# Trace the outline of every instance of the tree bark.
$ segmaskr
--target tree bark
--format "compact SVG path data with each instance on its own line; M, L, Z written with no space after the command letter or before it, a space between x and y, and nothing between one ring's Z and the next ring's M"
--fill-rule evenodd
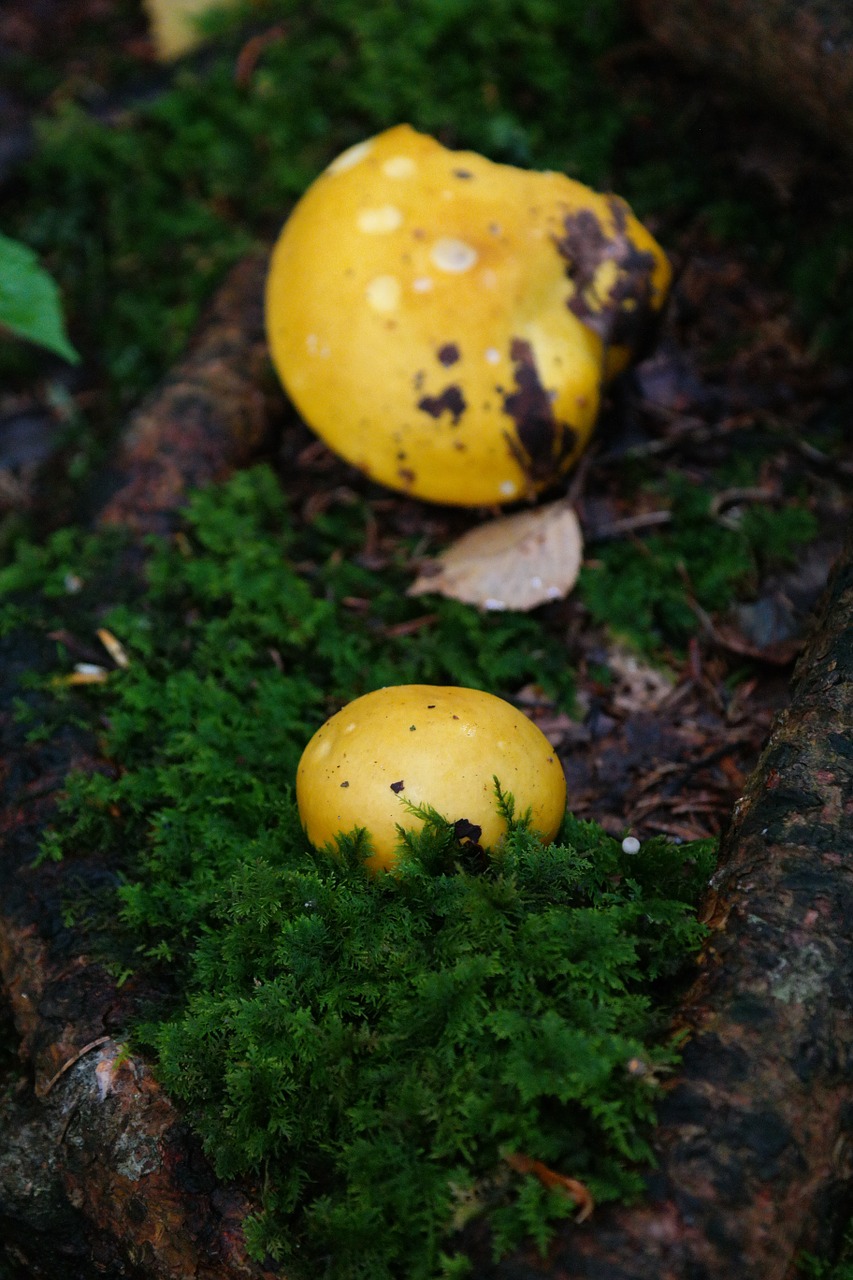
M850 154L853 150L853 12L847 0L706 0L699 5L693 0L633 0L640 19L656 39L682 61L733 80L752 93L757 93L795 124Z
M216 294L184 359L130 418L99 494L99 524L121 524L139 533L168 532L189 490L224 477L230 470L248 462L264 444L282 400L280 387L271 375L263 319L263 287L268 254L256 254L243 259L233 269Z

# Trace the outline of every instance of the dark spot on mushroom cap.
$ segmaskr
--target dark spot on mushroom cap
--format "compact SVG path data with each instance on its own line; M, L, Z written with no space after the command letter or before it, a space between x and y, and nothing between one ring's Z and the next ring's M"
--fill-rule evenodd
M504 411L515 421L518 443L507 435L509 448L533 483L546 482L559 472L564 461L574 450L576 443L576 433L571 426L556 419L553 408L552 398L540 381L531 344L524 339L514 338L511 343L510 354L514 364L516 391L504 395L503 403Z
M656 262L651 251L639 251L627 234L627 206L617 197L610 197L608 201L613 221L613 233L606 233L593 210L584 209L568 215L563 219L564 234L554 239L555 246L565 262L565 274L575 283L576 291L567 304L570 311L585 325L598 334L606 345L628 345L637 352L644 345L656 316L652 306L651 278ZM618 269L616 278L603 297L597 295L594 288L595 273L607 259L613 261Z
M416 391L420 391L423 385L425 378L425 370L418 370L413 377L413 384Z
M404 790L404 780L399 780L401 781L394 782L390 784L390 789L397 794Z
M340 787L343 788L348 788L350 784L349 783L348 781L344 781L340 783Z
M443 344L438 350L437 355L439 362L446 367L451 366L460 359L460 352L458 346L454 343L451 342Z
M457 425L466 409L467 405L460 387L456 385L449 385L437 396L424 396L417 403L417 407L424 412L437 419L445 412L450 413L453 421L453 425Z
M397 471L397 474L401 481L407 486L413 485L416 479L416 472L409 468L399 467Z
M453 169L453 175L458 178L463 179L473 179L474 175L471 171L461 168Z
M466 817L454 821L454 831L455 835L458 840L469 840L476 844L479 843L482 833L482 827L469 821Z

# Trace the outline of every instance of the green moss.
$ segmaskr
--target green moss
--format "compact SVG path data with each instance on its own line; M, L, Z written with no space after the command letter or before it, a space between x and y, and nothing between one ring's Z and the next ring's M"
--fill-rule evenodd
M724 524L711 511L713 492L677 476L666 485L659 502L669 504L672 520L667 530L638 540L623 540L603 544L581 571L579 592L593 618L649 654L670 646L680 649L698 628L700 614L726 610L735 599L748 597L768 570L794 562L798 549L817 535L817 521L806 508L791 502L777 509L761 506L749 506L736 526Z
M533 1234L544 1251L553 1223L572 1214L572 1201L546 1192L533 1177L511 1173L502 1157L520 1151L584 1181L599 1199L637 1196L657 1094L654 1074L673 1068L675 1049L662 1043L648 988L696 946L702 932L685 902L673 896L708 876L712 856L708 846L681 849L653 840L634 862L598 829L568 821L558 844L547 846L515 824L499 856L482 873L467 872L451 826L436 820L425 840L410 840L399 874L371 879L361 868L364 840L345 841L342 858L287 847L244 861L231 882L216 923L196 952L191 1000L185 1013L153 1034L166 1084L188 1105L222 1176L263 1174L263 1210L250 1224L250 1240L259 1257L268 1252L296 1276L426 1279L442 1273L440 1253L453 1254L452 1225L478 1207L489 1210L498 1254Z
M328 515L306 532L293 525L274 475L262 467L195 496L184 533L172 543L152 543L144 598L109 609L109 578L98 592L98 544L65 532L40 551L24 548L0 581L8 600L7 635L22 621L14 599L42 585L44 622L80 600L67 594L67 573L84 566L96 606L88 628L105 623L126 647L131 665L84 695L102 726L103 752L119 768L71 778L43 856L73 857L76 848L109 847L122 871L115 964L168 970L172 986L169 1019L143 1031L168 1088L184 1101L221 1176L243 1175L256 1184L261 1211L248 1227L253 1250L283 1259L290 1274L344 1280L463 1275L453 1231L474 1213L489 1213L497 1252L531 1236L543 1250L555 1223L573 1212L572 1202L506 1164L515 1151L584 1181L599 1199L639 1195L660 1077L676 1063L676 1047L666 1039L659 997L702 938L692 907L709 874L714 850L650 839L634 857L596 826L567 817L556 844L546 847L512 815L511 798L498 795L511 831L494 860L458 841L454 826L429 813L423 834L404 839L399 873L372 878L364 871L365 832L342 838L337 855L308 848L292 795L296 762L309 735L339 703L385 681L468 682L505 695L534 678L567 707L573 693L562 644L527 616L482 614L448 601L437 605L435 622L402 639L392 627L423 608L402 595L402 569L375 575L357 564L365 517L357 503ZM355 583L373 602L369 622L346 607ZM103 915L103 903L85 917L92 930Z

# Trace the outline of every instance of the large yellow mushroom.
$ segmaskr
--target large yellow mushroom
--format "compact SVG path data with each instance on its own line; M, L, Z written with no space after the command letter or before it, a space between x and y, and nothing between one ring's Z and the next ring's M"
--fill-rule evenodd
M272 356L284 386L303 418L336 452L381 483L429 500L467 505L513 502L543 491L567 470L587 441L598 413L602 384L624 367L665 297L671 270L661 249L620 198L596 193L558 172L528 172L448 148L402 124L351 148L331 163L297 203L274 249L268 280L265 316Z
M373 871L394 866L399 827L419 830L422 820L406 805L429 806L470 835L472 828L479 828L479 843L493 849L505 833L506 823L498 807L494 778L513 796L519 815L530 809L532 826L546 841L555 837L565 813L567 783L559 760L545 736L523 713L497 696L477 690L453 686L405 685L383 687L354 700L330 718L308 742L298 766L296 782L297 804L310 843L320 848L358 827L367 829L375 853L367 864Z

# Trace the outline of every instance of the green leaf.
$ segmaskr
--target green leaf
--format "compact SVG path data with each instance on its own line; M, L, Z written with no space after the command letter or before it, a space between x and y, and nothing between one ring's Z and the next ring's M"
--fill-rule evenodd
M0 327L5 327L18 336L39 344L73 363L79 362L79 355L71 345L66 334L62 316L58 289L52 277L40 266L36 254L24 244L0 234Z

